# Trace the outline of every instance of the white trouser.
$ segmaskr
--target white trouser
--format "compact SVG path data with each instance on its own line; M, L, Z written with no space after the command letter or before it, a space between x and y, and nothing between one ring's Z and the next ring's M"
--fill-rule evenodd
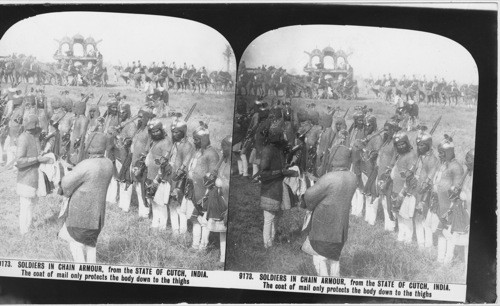
M130 208L133 187L131 184L126 190L126 183L119 183L119 206L123 211L128 212Z
M267 248L272 246L275 238L276 216L276 212L272 212L264 210L264 218L263 233L263 237L264 247Z
M9 164L15 159L16 152L17 148L14 144L9 144L9 146L7 148L7 158L6 163ZM7 142L6 140L6 144L7 146Z
M241 169L240 174L245 177L248 176L248 162L246 154L242 153L240 154L241 160L242 161L238 160L238 167L240 164L241 161Z
M133 187L135 190L137 195L138 203L138 210L139 216L144 218L148 218L149 214L149 208L145 206L145 205L142 194L141 184L139 182L135 182L133 183Z
M433 236L432 229L426 225L424 216L420 214L415 214L414 218L415 224L415 230L417 241L419 248L428 248L432 247L433 243Z
M70 250L72 254L74 262L92 263L96 263L96 248L94 247L87 246L78 242L74 241L70 242L69 241Z
M455 244L453 240L452 239L448 239L442 234L440 234L438 238L438 262L442 263L447 264L451 263L454 254ZM443 232L445 231L444 229Z
M320 255L314 255L313 258L313 262L318 276L324 276L339 277L340 275L340 268L339 261L328 259ZM328 269L330 269L330 272L328 272Z
M218 261L223 262L225 262L225 258L226 244L226 232L220 232L220 260Z
M357 217L361 217L362 215L363 206L364 200L364 196L359 188L357 188L352 199L352 205L351 214Z
M174 235L183 234L187 232L187 218L185 214L181 211L179 202L172 200L171 200L168 207L170 212L170 216L172 231Z
M75 262L90 263L96 263L96 248L89 246L83 244L73 239L68 232L66 224L64 223L61 229L58 234L58 237L68 242L73 259Z
M398 219L399 232L398 230L398 241L401 241L409 245L412 241L413 231L413 222L412 218L405 218L401 217L398 213L397 217Z
M384 229L388 231L394 231L395 229L395 220L392 220L390 219L387 205L387 198L385 195L381 195L376 201L381 201L384 213Z
M159 204L155 201L151 199L148 201L151 203L152 207L152 222L151 227L154 228L158 228L161 230L166 230L167 223L168 217L168 210L167 206L163 204Z
M206 224L200 224L197 220L193 222L193 227L192 232L193 236L192 247L194 249L204 250L207 248L209 235L210 232L207 227Z
M106 201L112 203L112 204L116 204L118 195L119 185L118 180L117 182L116 178L114 174L112 178L108 188L106 197ZM115 165L117 173L119 173L121 169L122 164L117 160L116 159L115 164Z
M252 164L253 170L253 171L252 175L256 175L254 174L258 173L259 169L259 165L257 164Z
M19 219L20 233L23 234L27 234L32 223L33 215L33 206L38 202L38 198L36 197L29 198L25 197L20 197L20 210Z
M373 196L366 196L366 205L365 220L368 224L373 225L374 225L376 220L379 204L378 198L374 198Z

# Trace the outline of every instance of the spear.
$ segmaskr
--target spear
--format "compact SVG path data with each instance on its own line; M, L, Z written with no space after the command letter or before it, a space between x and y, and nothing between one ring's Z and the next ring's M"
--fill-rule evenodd
M430 131L431 136L434 133L442 118L442 116L440 116L436 121L433 126L431 130Z
M349 106L345 113L343 117L345 119L350 109L350 108Z
M188 112L185 118L184 119L185 122L187 122L192 114L197 104L198 103L194 103Z

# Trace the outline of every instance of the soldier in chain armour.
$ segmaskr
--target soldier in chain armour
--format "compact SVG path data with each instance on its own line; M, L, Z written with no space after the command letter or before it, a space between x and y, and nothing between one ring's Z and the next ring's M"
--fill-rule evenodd
M171 128L173 147L172 155L169 162L172 164L172 172L176 174L184 174L188 166L194 147L192 143L188 141L187 134L187 123L179 118L176 118L172 123ZM171 181L172 195L169 202L170 217L173 235L183 234L187 232L187 218L185 213L180 208L180 203L182 202L184 190L183 190L181 182L174 177Z

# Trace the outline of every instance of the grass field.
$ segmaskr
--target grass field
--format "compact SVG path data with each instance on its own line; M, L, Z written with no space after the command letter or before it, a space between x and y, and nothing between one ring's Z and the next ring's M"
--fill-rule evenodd
M340 275L344 277L387 279L455 283L465 283L466 265L460 257L449 266L444 266L436 263L437 253L436 248L428 252L419 250L414 236L414 244L405 245L396 241L396 233L384 231L382 210L380 206L376 226L370 226L363 220L350 215L349 237L342 252L340 260ZM231 180L226 269L231 270L308 275L316 275L311 256L301 251L301 246L307 235L299 232L289 241L279 242L269 249L264 249L262 239L263 214L259 206L260 187L245 179L234 175ZM430 127L439 116L444 116L434 135L434 148L442 139L444 133L453 134L456 156L462 162L467 151L474 146L476 117L476 110L460 107L432 106L420 106L420 120ZM394 111L394 107L388 104L379 102L371 96L358 101L340 101L314 100L319 109L325 110L327 105L344 108L351 107L350 114L356 105L367 105L372 108L380 128ZM294 207L291 211L285 211L277 228L298 229L305 211ZM314 101L305 99L294 99L293 103L295 107L301 106ZM409 135L414 146L415 132ZM348 114L347 123L349 127L352 121ZM456 252L460 251L458 246Z
M206 254L188 252L191 242L191 232L180 238L174 238L168 228L166 233L150 229L150 220L138 218L136 197L134 193L132 201L132 207L129 213L124 212L115 205L107 203L105 225L98 240L97 249L97 259L98 263L164 267L215 270L223 268L218 264L219 258L219 249L218 234L210 238L210 245ZM0 258L34 259L62 261L72 260L67 244L56 237L63 222L58 219L60 198L54 194L40 199L34 210L34 221L30 233L24 236L19 235L18 217L19 211L19 199L15 192L16 177L15 168L0 174L0 246ZM188 124L188 135L191 139L194 128L198 126L200 120L208 122L212 145L220 151L220 141L232 132L232 125L234 94L229 92L219 96L209 92L204 94L196 93L170 93L170 106L173 110L181 112L185 115L193 103L198 104ZM52 86L46 86L45 90L48 96L55 95L66 89L70 91L70 97L78 98L81 93L94 92L96 102L100 95L104 94L101 104L101 114L104 113L108 93L120 93L127 96L126 101L131 104L132 114L136 114L138 110L144 103L145 94L121 82L105 88L92 88ZM170 130L169 117L161 120L167 124L165 129ZM23 83L20 88L24 89Z

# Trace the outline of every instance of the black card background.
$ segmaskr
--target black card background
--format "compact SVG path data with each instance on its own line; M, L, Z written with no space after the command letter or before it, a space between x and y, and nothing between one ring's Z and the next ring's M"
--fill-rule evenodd
M231 43L238 63L247 45L261 34L280 27L303 24L329 24L386 27L426 31L447 37L463 45L473 55L478 67L480 85L476 135L476 152L473 203L474 207L472 211L467 284L467 302L496 302L496 202L496 188L497 112L497 12L462 10L357 6L283 4L225 4L209 5L205 4L141 5L36 5L4 6L0 8L0 36L19 20L44 13L67 11L95 11L151 14L185 18L203 23L219 31ZM125 284L6 278L0 277L0 303L5 296L16 296L32 303L255 303L364 303L419 302L415 300L399 300L395 299L284 293L279 292L164 286L130 285Z

